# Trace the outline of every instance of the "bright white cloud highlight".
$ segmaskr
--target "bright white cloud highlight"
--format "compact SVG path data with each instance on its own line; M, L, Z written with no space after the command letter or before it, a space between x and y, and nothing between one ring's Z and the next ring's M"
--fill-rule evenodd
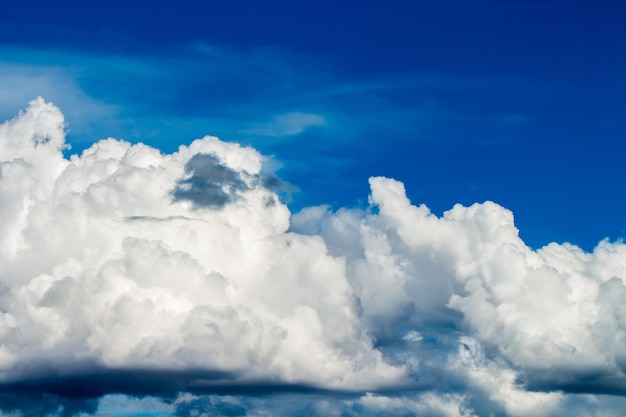
M293 216L271 188L261 155L255 150L207 136L169 155L145 145L112 139L100 140L80 154L65 160L64 118L57 107L38 98L15 118L0 125L0 382L5 388L34 383L44 391L54 378L93 377L96 385L102 372L156 372L168 389L209 392L216 387L269 385L354 391L362 396L346 402L314 405L323 409L369 410L371 416L385 409L429 415L481 415L489 409L515 416L552 415L571 404L567 392L626 394L625 358L626 245L602 241L591 254L574 246L553 244L534 252L519 239L511 212L491 202L464 207L457 205L439 218L408 200L402 183L383 177L372 178L369 210L308 208ZM208 401L215 407L247 407L238 399L179 398L180 408ZM376 391L395 388L415 389L416 396L384 396Z

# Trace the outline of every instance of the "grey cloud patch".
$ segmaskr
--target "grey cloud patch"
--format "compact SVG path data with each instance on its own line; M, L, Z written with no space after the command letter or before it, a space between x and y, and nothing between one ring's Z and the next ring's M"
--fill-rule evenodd
M218 184L230 186L239 189L243 189L247 188L241 178L238 172L222 164L217 156L208 154L197 154L190 159L185 166L185 170L192 175L192 180L200 182L210 182Z
M224 165L220 161L215 155L205 154L197 154L190 159L185 166L185 170L187 177L179 181L173 193L173 197L177 200L187 200L192 202L195 206L207 208L221 208L232 201L237 198L238 191L246 190L249 188L245 182L241 177L240 173Z
M266 188L277 191L282 189L286 187L287 183L284 182L280 179L273 173L268 173L261 176L261 184Z
M39 417L43 416L70 417L84 413L95 414L101 399L108 395L122 394L132 398L157 398L163 402L176 405L176 416L192 416L207 412L211 415L230 416L245 416L247 407L255 408L255 403L270 403L289 394L299 398L305 404L316 398L332 399L337 402L343 399L355 399L364 393L321 389L315 386L293 383L279 383L270 380L240 381L238 373L200 369L196 370L114 369L93 367L91 372L80 370L72 374L54 376L54 372L46 371L44 366L35 368L38 374L12 382L0 384L0 410L6 412L16 412L23 417ZM177 400L181 395L189 397L184 400Z
M284 201L290 201L292 193L298 190L295 186L282 180L274 172L262 172L253 175L235 170L222 163L217 156L210 154L196 154L185 165L186 176L178 181L172 195L175 200L184 200L192 202L196 207L220 209L239 198L241 193L256 187L262 187L275 193ZM276 199L268 199L267 204L271 205L276 203Z
M559 390L566 393L579 394L601 394L614 395L626 397L626 377L623 372L610 373L601 369L597 370L581 371L569 369L565 370L554 370L550 372L526 372L526 377L520 379L527 390L542 392L547 392Z
M261 186L275 193L281 201L288 204L292 202L292 195L298 192L299 188L288 182L281 179L274 173L269 172L259 174L259 182ZM267 204L275 204L277 200L270 200Z

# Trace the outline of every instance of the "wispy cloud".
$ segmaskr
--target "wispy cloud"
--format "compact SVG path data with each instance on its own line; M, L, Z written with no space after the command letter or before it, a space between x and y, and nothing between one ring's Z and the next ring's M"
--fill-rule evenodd
M269 122L258 124L249 129L243 130L243 133L263 136L292 136L300 134L310 127L323 126L327 125L326 119L320 115L307 113L294 112L276 116Z
M303 133L310 127L325 127L315 131L318 143L334 143L357 138L361 135L392 132L408 135L426 131L441 123L454 121L460 110L445 107L437 95L460 91L493 90L495 85L510 84L511 80L474 77L417 74L375 79L347 80L339 76L341 72L319 61L276 48L260 48L241 51L198 43L170 50L167 55L132 56L97 54L62 49L42 50L3 46L0 72L4 94L0 114L7 118L27 101L41 95L64 107L71 130L69 139L87 144L101 134L164 145L172 137L199 137L211 134L234 140L246 140L246 136L286 137ZM265 143L259 139L257 145L263 148ZM422 134L422 141L430 136Z
M7 119L23 107L24 100L29 101L39 96L43 96L64 107L67 118L72 121L70 129L80 135L88 135L94 139L105 130L102 125L108 124L119 129L120 110L118 106L89 94L81 85L75 70L71 68L33 63L0 62L0 90L2 90L2 99L0 103L0 117Z

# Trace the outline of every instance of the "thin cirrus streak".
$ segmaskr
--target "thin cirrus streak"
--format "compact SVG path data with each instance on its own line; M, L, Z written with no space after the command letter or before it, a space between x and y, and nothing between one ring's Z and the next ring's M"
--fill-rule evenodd
M551 244L534 252L520 240L511 212L492 202L454 207L439 218L408 200L402 183L385 177L370 177L370 206L367 210L308 207L293 216L277 196L278 179L263 169L264 158L256 150L208 136L167 155L149 146L110 139L98 141L80 154L65 158L64 118L59 109L40 98L0 127L0 409L29 415L96 413L100 399L114 395L167 398L177 415L194 415L192 410L212 407L218 415L239 415L269 407L265 395L283 393L307 397L309 414L378 415L386 411L424 415L554 415L574 406L617 410L618 398L626 395L626 285L626 245L602 240L591 254L569 244ZM30 396L51 402L35 409L25 403ZM285 416L294 412L294 403L282 399Z

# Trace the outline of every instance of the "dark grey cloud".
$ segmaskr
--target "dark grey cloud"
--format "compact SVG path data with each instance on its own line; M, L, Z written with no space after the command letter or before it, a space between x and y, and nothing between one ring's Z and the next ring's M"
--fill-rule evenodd
M533 371L527 371L521 374L520 382L529 390L543 392L560 391L573 394L599 394L614 395L626 397L626 376L624 373L608 372L604 369L590 370L579 370L572 367L568 369L556 369Z
M219 159L215 155L203 154L197 154L190 159L185 166L185 171L189 177L180 180L173 192L173 197L177 200L186 200L191 201L196 207L211 208L221 208L230 202L237 198L237 192L245 190L249 188L242 178L240 173L232 169L221 163Z
M81 400L95 399L110 394L124 394L132 396L157 396L163 398L173 398L181 392L211 392L213 388L218 392L227 391L227 387L235 385L237 375L229 372L209 370L169 370L147 369L114 369L100 368L89 371L84 369L74 373L58 374L42 367L30 377L24 376L13 382L5 382L0 385L0 392L6 394L18 394L25 395L29 394L54 396L62 399Z
M267 380L241 381L236 373L198 369L190 370L122 369L92 368L91 372L84 371L88 364L74 367L82 370L72 374L54 372L44 366L24 370L25 376L16 381L0 383L0 411L17 413L23 417L39 417L43 416L66 417L78 416L82 413L93 414L97 412L99 401L106 395L120 394L135 398L155 397L166 403L173 403L180 394L188 393L195 396L190 400L176 402L175 410L176 416L193 416L198 412L221 416L246 416L248 407L256 408L259 403L267 405L277 398L293 397L299 399L295 402L303 407L320 399L331 400L339 404L346 399L355 399L365 393L323 389L311 385L282 383Z
M244 399L271 398L278 395L315 396L327 398L354 398L364 393L324 389L312 385L279 382L268 380L242 381L237 373L202 369L174 370L140 369L109 369L102 367L91 367L91 371L86 371L89 365L75 365L71 368L78 369L74 373L49 370L43 366L24 369L22 377L15 381L0 383L0 410L6 412L13 411L22 413L24 417L49 415L58 416L73 416L83 412L94 413L101 398L107 395L120 394L135 398L156 397L171 404L182 392L197 395L197 400L182 403L177 409L177 415L189 415L190 410L211 408L215 414L228 416L245 415L245 409L235 404L215 401L219 396L237 396Z
M222 163L217 156L210 154L197 154L190 159L185 166L186 177L178 181L177 185L172 194L174 199L191 201L197 207L218 209L239 198L239 194L253 187L262 187L275 193L284 201L290 202L292 193L298 192L298 188L289 183L282 180L274 172L263 172L248 176L250 186L243 177L244 173L233 169ZM276 200L267 200L268 205L276 204Z

